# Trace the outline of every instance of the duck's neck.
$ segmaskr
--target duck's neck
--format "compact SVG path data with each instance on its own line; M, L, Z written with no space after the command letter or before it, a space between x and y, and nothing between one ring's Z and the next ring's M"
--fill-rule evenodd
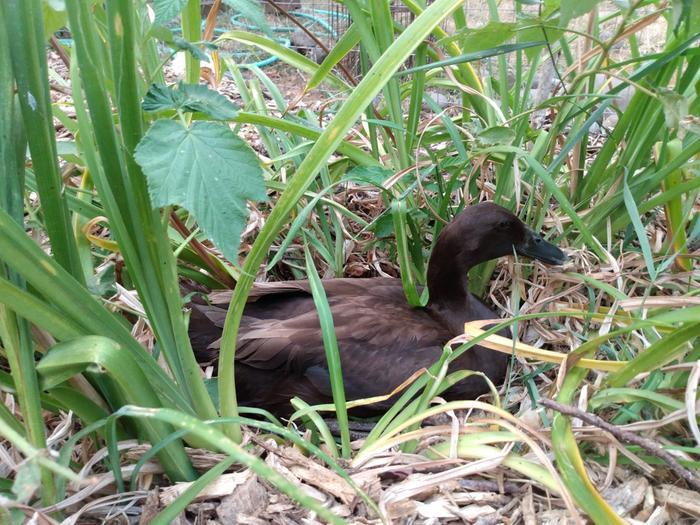
M481 262L480 258L477 253L468 250L460 252L451 248L448 243L437 242L434 248L428 267L427 282L430 298L429 304L434 307L454 309L460 309L467 306L471 297L468 288L468 272L470 268Z

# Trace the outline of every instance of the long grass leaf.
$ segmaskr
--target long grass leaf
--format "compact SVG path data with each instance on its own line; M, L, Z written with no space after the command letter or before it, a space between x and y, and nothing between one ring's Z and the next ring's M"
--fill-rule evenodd
M195 498L211 483L221 476L231 465L235 463L235 457L228 457L217 464L199 477L196 481L192 482L185 490L154 517L150 522L151 525L168 525L176 521L176 519Z
M44 224L51 242L52 252L57 261L79 282L83 283L84 279L66 202L63 196L63 184L58 164L55 135L52 121L51 101L49 91L47 58L45 52L44 27L40 0L9 0L0 6L0 17L5 28L0 43L4 53L9 52L13 62L13 70L30 150L45 219ZM5 81L10 80L5 69L2 76Z
M319 69L319 65L312 60L266 37L245 31L229 31L220 35L214 43L219 43L228 40L232 40L257 47L273 55L278 57L285 62L312 76ZM338 77L331 73L327 73L323 79L337 89L344 91L350 91L350 86Z
M341 525L345 523L343 519L334 514L317 500L306 493L297 485L290 481L260 459L250 454L220 431L190 415L169 409L152 409L133 406L125 406L116 413L117 415L148 419L154 419L178 428L184 429L206 443L214 450L219 450L231 456L236 462L249 468L263 479L307 508L315 512L322 518L330 523Z
M106 370L111 378L117 383L128 402L153 407L160 407L161 403L150 383L135 361L129 358L115 342L107 338L96 336L87 336L64 343L60 343L52 348L37 365L37 371L41 376L45 389L58 384L90 367L97 365ZM180 442L171 445L162 451L159 458L171 479L176 480L194 478L194 472ZM151 422L143 426L150 440L155 443L165 438L171 430L165 425Z
M315 268L311 254L307 244L305 244L304 249L308 279L314 302L319 318L329 375L332 394L341 435L341 453L343 458L348 458L350 454L350 442L345 392L343 382L342 367L332 314L322 283Z
M349 26L324 60L308 81L304 89L306 93L317 87L322 83L331 72L334 67L356 46L360 39L360 35L359 28L354 23Z
M24 154L27 144L12 81L8 35L5 27L0 21L0 207L21 227L24 223ZM46 448L46 435L37 376L34 367L34 352L30 328L27 320L5 304L0 304L0 340L9 365L15 388L15 392L30 441L38 449ZM0 262L0 289L4 284L17 294L27 298L26 284L22 277ZM55 496L55 485L51 471L41 468L42 500L45 504L53 503ZM59 212L63 203L57 203ZM69 260L63 259L64 264L70 264Z
M572 429L571 419L558 413L553 416L552 427L552 446L557 462L557 467L570 493L579 505L595 523L602 524L621 525L625 523L602 497L589 478ZM570 403L576 389L587 373L583 369L577 368L568 372L557 398L559 403Z
M654 343L629 362L622 369L607 377L607 383L613 387L621 387L638 374L653 370L674 360L687 350L687 343L700 336L700 323L692 322L681 327Z
M472 62L521 50L533 47L541 46L546 43L542 41L527 42L512 44L507 44L484 50L454 56L448 59L438 61L416 67L406 69L396 73L396 76L402 76L418 72L422 72L437 68L449 67L449 66Z
M289 214L324 163L342 141L345 134L385 84L390 74L396 71L417 45L446 17L461 4L459 0L438 0L429 7L400 35L366 75L343 105L337 115L318 139L298 169L293 180L278 201L260 232L247 258L228 311L221 344L220 363L220 396L222 416L236 416L236 402L233 372L235 345L240 321L247 296L253 283L253 279L270 246L287 220ZM240 440L240 430L234 426L227 431L235 440Z
M397 200L392 203L392 217L394 226L397 249L401 271L401 277L404 293L410 305L417 307L426 305L428 300L427 286L420 295L415 281L414 273L414 269L411 263L410 251L408 245L408 234L406 226L406 220L407 209L405 201L401 200Z
M640 215L635 201L628 184L626 175L623 182L623 191L625 206L641 247L647 270L651 279L652 283L656 280L657 272L654 263L650 245L644 225L642 224Z

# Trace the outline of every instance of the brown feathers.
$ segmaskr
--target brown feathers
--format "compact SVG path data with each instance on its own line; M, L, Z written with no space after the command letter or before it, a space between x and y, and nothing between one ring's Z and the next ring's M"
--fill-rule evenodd
M340 353L347 400L386 395L419 369L429 367L440 357L444 344L460 333L465 321L499 317L467 291L467 271L475 264L516 251L554 263L562 263L566 256L556 247L542 240L507 210L490 203L484 203L466 209L440 233L430 260L428 273L429 303L425 308L411 308L406 301L400 280L388 278L323 280L323 284L332 312ZM332 402L328 373L319 321L307 281L256 284L252 292L240 326L235 365L237 393L239 404L264 408L280 416L290 413L289 399L296 395L311 404ZM208 303L201 300L191 303L190 338L200 361L216 361L221 334L231 292L215 292L208 297ZM466 352L452 363L451 370L466 369L481 371L497 384L503 381L509 357L477 346ZM471 399L487 391L486 382L478 377L470 377L455 385L445 394L448 398ZM364 414L385 410L391 403L384 402L353 413Z

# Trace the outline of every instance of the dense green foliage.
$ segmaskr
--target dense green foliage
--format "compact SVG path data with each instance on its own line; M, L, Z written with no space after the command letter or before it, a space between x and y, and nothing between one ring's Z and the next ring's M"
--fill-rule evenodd
M404 28L393 20L389 1L344 0L353 23L321 65L261 34L238 30L220 33L214 43L203 41L199 0L157 0L152 22L145 1L67 1L7 0L0 5L0 359L10 372L0 371L0 390L17 399L14 412L0 402L0 435L28 460L0 488L22 504L60 502L79 467L71 453L83 440L96 439L109 448L108 465L123 490L117 441L136 438L150 443L170 481L197 479L184 444L223 452L231 458L214 468L157 519L165 524L192 499L204 483L236 462L245 465L329 522L343 521L240 445L242 423L298 444L343 476L378 513L379 509L347 476L335 459L352 457L340 374L333 325L318 272L345 275L348 241L366 237L400 267L407 301L424 305L425 255L441 227L465 205L485 196L515 211L534 228L553 227L555 237L595 267L617 267L615 279L603 279L576 267L557 286L584 289L589 302L549 322L585 319L568 338L577 348L559 372L556 400L576 406L590 367L602 370L587 408L619 424L687 411L682 431L665 436L685 451L685 464L698 467L700 437L696 417L700 325L697 301L699 273L689 247L700 235L697 210L700 96L700 9L691 2L636 2L601 13L601 1L546 2L535 12L516 2L517 21L501 22L496 2L489 0L490 22L477 30L468 26L461 0L404 1L414 20ZM238 325L253 282L266 260L269 272L311 278L333 376L335 406L311 407L296 399L294 417L314 430L316 444L304 442L293 425L286 427L269 415L253 421L236 401L233 371ZM550 444L520 428L495 392L491 404L469 400L430 407L431 398L471 372L447 368L451 360L499 327L444 353L429 373L421 374L377 425L353 459L358 466L372 454L395 446L414 451L424 417L456 408L480 409L502 427L460 437L458 453L465 458L492 458L503 442L516 442L538 455L541 465L512 451L503 464L565 498L600 524L620 521L588 480L570 416L554 415ZM191 349L179 283L183 276L213 288L236 284L223 335L217 392L208 389ZM232 56L213 53L214 75L226 72L241 98L241 107L199 82L201 60L230 41L271 53L309 77L305 92L322 89L337 95L320 114L293 106L261 68L245 68ZM46 37L65 24L71 32L69 102L52 103ZM84 429L62 445L57 458L40 452L47 447L46 415L72 411ZM351 187L363 187L379 196L379 211L366 214L336 196ZM640 52L637 32L663 20L663 41L653 53ZM250 247L238 245L252 205L265 218ZM178 53L188 62L182 82L167 86L163 70ZM356 79L336 66L359 42L361 73ZM472 271L473 291L483 294L496 266L492 262ZM552 313L518 315L521 298L514 286L511 324L552 317ZM340 449L319 413L336 410L341 426ZM567 89L553 88L538 100L533 85L548 82L552 70ZM264 15L249 2L229 1L229 7L260 21ZM641 279L623 279L624 260L639 260ZM254 129L261 142L255 150L242 138L241 130ZM540 397L532 374L524 379L534 405ZM441 458L449 447L449 438L424 453ZM554 450L558 472L547 468L543 446ZM438 91L455 96L452 110L441 109ZM54 118L70 133L57 145ZM620 361L612 370L580 358ZM168 25L179 13L182 38ZM629 51L622 59L614 51L623 43ZM651 231L664 230L663 242L651 237ZM585 19L592 34L579 30Z

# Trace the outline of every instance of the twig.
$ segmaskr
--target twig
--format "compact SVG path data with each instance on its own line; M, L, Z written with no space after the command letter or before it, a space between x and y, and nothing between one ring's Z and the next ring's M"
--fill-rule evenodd
M55 83L50 82L49 85L51 90L53 90L66 95L72 95L72 90L69 88L60 85Z
M49 40L51 46L58 55L66 67L70 70L70 58L56 37L52 35Z
M460 487L471 492L491 492L509 494L518 494L524 491L524 487L514 482L504 482L501 487L497 481L477 479L460 479L459 482Z
M215 258L204 245L195 238L191 238L189 243L192 248L202 259L208 267L213 276L223 284L231 288L235 287L235 282L232 277L219 267ZM192 234L182 220L173 212L170 215L171 222L177 231L186 239Z
M548 398L542 398L539 403L548 408L550 408L564 415L577 418L585 422L590 425L597 427L610 433L621 441L639 446L651 454L664 461L673 472L679 477L684 480L694 489L700 491L700 479L696 477L693 473L685 468L669 453L658 444L652 440L641 437L629 431L623 430L595 415L591 414L572 406L561 404Z

